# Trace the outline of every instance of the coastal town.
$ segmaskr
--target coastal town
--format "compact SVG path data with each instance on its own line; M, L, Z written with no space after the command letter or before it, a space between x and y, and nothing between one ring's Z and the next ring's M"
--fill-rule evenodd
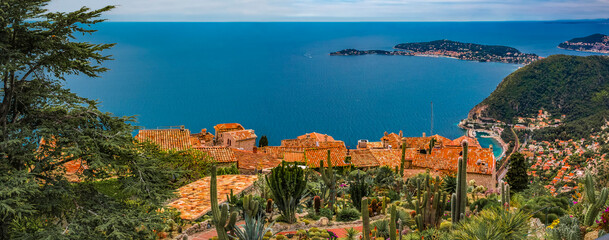
M470 43L465 43L448 40L436 40L438 41L407 43L402 43L394 46L395 51L375 50L366 50L346 49L339 51L330 53L331 56L340 56L363 55L371 54L384 55L415 56L435 56L453 58L462 60L484 62L495 62L521 64L525 65L543 58L535 54L523 53L514 48L505 46L485 45Z
M558 48L576 51L590 52L601 53L609 53L609 36L602 34L595 34L588 36L579 38L575 38L564 42L559 44Z

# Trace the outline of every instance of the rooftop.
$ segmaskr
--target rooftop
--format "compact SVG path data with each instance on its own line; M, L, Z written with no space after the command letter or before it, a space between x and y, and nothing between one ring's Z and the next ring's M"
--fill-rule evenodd
M194 148L207 154L215 160L220 163L230 163L237 162L237 158L235 156L234 152L231 148L227 147L219 146L210 147L204 146L199 146Z
M230 136L237 141L252 139L258 138L257 137L253 130L239 130L237 131L233 131L225 133Z
M153 143L157 144L164 150L185 150L192 147L193 145L200 144L199 140L194 142L190 135L190 131L187 129L145 129L139 131L135 138L139 141L149 141Z

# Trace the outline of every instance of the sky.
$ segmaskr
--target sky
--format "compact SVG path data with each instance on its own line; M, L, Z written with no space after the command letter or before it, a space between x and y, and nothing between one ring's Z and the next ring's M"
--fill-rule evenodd
M589 19L609 18L609 0L52 0L47 9L53 11L69 11L85 6L93 8L99 8L108 5L114 5L118 7L104 16L111 21L126 21L179 22L183 21L196 22L229 22L252 21L507 21Z

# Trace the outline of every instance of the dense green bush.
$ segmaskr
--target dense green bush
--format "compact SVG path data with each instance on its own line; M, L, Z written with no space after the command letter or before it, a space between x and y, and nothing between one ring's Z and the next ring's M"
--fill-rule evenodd
M566 198L558 198L551 196L546 195L546 196L535 197L527 202L523 208L523 210L527 210L532 213L534 218L539 218L542 223L551 223L555 220L565 215L569 207L569 200Z
M568 216L565 215L559 219L559 223L555 226L549 228L546 232L546 239L551 240L578 240L582 239L579 222L577 218Z
M394 186L396 178L396 174L395 173L390 167L386 166L381 166L383 167L378 168L375 172L374 182L376 186L383 188L391 188Z
M349 207L345 208L341 209L343 210L338 211L336 218L337 221L344 221L342 222L353 221L359 219L360 215L359 210L358 210L354 208Z
M528 232L528 223L531 215L524 211L506 211L501 208L493 208L482 211L479 215L471 217L459 222L454 228L452 235L453 239L469 240L472 239L511 239L515 240L526 239Z
M492 194L485 198L481 198L477 200L470 205L470 209L472 210L477 209L477 211L481 211L488 208L501 206L502 205L498 202L498 198L496 194Z
M334 213L333 211L327 208L321 208L319 212L319 216L321 217L325 217L329 219L330 220L332 220Z

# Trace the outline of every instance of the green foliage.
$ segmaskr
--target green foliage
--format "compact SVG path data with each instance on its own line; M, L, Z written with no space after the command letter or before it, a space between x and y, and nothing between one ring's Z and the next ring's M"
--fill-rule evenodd
M117 117L99 110L96 101L80 97L64 87L66 78L74 74L96 77L108 70L100 65L111 57L101 53L105 50L111 48L113 44L97 44L76 41L76 36L95 33L94 25L103 21L100 16L114 7L110 6L95 10L83 7L73 12L63 13L50 13L45 10L48 0L35 0L29 1L7 0L1 2L0 21L0 79L2 83L0 109L0 190L0 239L26 238L33 239L88 239L92 236L103 238L128 239L132 238L143 239L155 237L153 230L161 231L165 227L162 219L169 217L167 212L155 212L172 193L170 189L180 175L149 149L138 149L131 134L135 128L129 124L133 117ZM115 176L121 193L116 195L129 196L127 200L106 195L89 183ZM81 183L69 183L66 178L64 164L71 161L78 161L88 168L77 174Z
M442 188L446 193L451 195L456 192L457 184L457 179L455 175L453 174L448 174L442 177Z
M509 168L507 173L506 178L511 190L515 192L520 192L524 190L528 187L529 182L527 172L527 168L525 160L524 155L518 152L515 152L510 156L509 161Z
M544 196L536 197L528 201L523 208L523 210L526 210L532 213L534 218L538 218L541 222L545 224L549 224L560 217L565 215L569 207L569 200L566 198L557 198L550 195Z
M324 164L323 160L320 160L320 168L319 170L321 174L321 177L325 185L330 192L329 194L328 205L331 210L334 210L334 204L336 200L336 178L332 164L331 159L331 151L327 149L327 168L324 168Z
M375 185L380 187L383 188L391 188L394 184L396 180L396 175L394 171L389 167L387 166L382 166L376 170L374 180Z
M243 197L243 204L242 202L243 210L244 214L246 218L249 217L253 217L258 215L259 213L260 203L253 198L252 195L247 195Z
M513 212L504 210L500 208L495 208L482 211L479 215L467 218L455 225L452 234L453 239L467 240L480 239L512 239L516 240L521 239L526 239L528 232L528 223L530 216L526 212L520 211Z
M236 164L231 164L230 166L226 167L224 167L218 168L217 173L217 175L235 175L240 174L238 167L237 168Z
M333 218L334 213L331 209L327 208L322 208L321 210L320 208L319 215L321 217L325 217L329 219L330 220L334 219Z
M296 165L284 162L282 164L272 169L271 173L266 176L266 180L273 194L275 204L279 209L283 217L288 223L292 223L296 222L295 214L297 207L305 193L306 187L306 177L303 169Z
M345 229L346 233L346 239L344 240L356 240L356 236L358 235L360 231L357 230L352 227L351 228Z
M479 211L483 211L481 210L492 208L499 207L502 205L497 201L499 201L497 195L493 194L486 198L481 198L475 201L470 205L470 209L472 210L476 209Z
M390 237L389 235L390 240L397 240L397 235L396 233L397 229L396 225L397 219L397 213L396 206L394 205L392 205L390 209L389 232Z
M453 223L457 223L463 219L465 213L467 202L467 172L468 150L468 145L467 141L463 141L462 146L462 156L458 160L458 168L456 180L456 188L455 193L452 194L451 199L451 219Z
M491 95L475 107L483 110L481 115L510 123L518 116L528 116L542 109L546 110L554 116L566 115L565 124L555 128L547 128L537 131L533 137L538 140L547 139L559 139L563 140L576 139L587 136L595 129L599 129L605 122L601 120L609 115L609 105L601 96L603 91L609 90L609 58L605 56L590 56L586 57L562 55L553 55L532 63L514 72L505 78Z
M440 222L446 206L446 193L441 190L441 182L438 176L433 183L429 175L428 174L424 180L418 179L416 183L417 189L415 199L408 199L409 202L414 202L416 214L415 219L417 230L422 231L429 228L437 227Z
M387 239L390 237L389 230L389 221L386 219L380 219L382 220L378 220L371 223L371 229L375 229L376 231L376 237L382 237L382 239Z
M220 206L218 206L217 190L217 183L216 170L215 166L212 166L210 182L210 194L211 210L213 218L212 219L213 225L215 226L217 234L219 240L230 240L227 231L229 230L233 231L235 229L235 225L237 216L237 212L229 212L229 208L228 204L223 204Z
M585 213L584 224L586 226L591 226L594 222L602 208L605 203L606 203L608 195L608 189L605 187L602 189L600 195L596 196L594 181L593 177L588 172L585 177L585 184L584 188L585 192L585 199L587 204L586 215Z
M370 222L368 209L369 199L365 197L361 200L361 206L362 222L363 229L362 231L363 239L366 240L370 240L370 233L371 231L370 226Z
M263 216L261 215L254 216L246 215L245 224L240 227L235 226L233 230L234 232L234 238L241 240L262 240L268 233L272 233L272 224L265 226L265 221Z
M577 218L572 217L568 216L564 216L559 219L558 224L552 228L546 230L546 239L551 240L581 240L582 236Z
M349 193L354 206L360 206L361 204L361 199L369 195L369 191L370 187L369 186L366 182L363 176L355 178L355 181L351 183L349 187L348 192Z
M352 221L359 219L360 215L359 211L356 209L351 207L347 207L342 209L337 213L336 220L339 221L345 222Z
M266 135L265 135L261 136L261 137L258 143L258 147L263 147L268 146L268 140Z

